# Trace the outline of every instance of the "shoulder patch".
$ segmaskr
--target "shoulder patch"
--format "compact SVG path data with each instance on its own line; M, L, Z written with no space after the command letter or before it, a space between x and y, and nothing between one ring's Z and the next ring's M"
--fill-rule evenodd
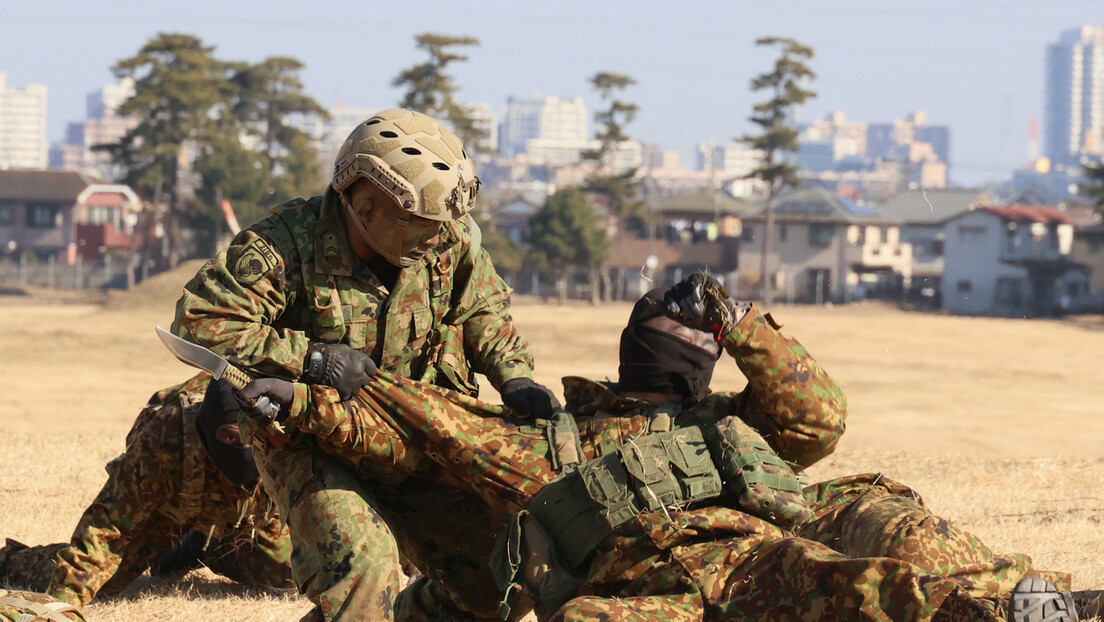
M233 266L233 274L240 283L247 285L257 282L277 265L277 256L270 246L262 239L254 239L240 254Z

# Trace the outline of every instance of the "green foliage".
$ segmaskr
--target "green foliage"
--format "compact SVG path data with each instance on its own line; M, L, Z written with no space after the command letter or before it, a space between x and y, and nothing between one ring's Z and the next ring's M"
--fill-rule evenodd
M255 65L217 60L198 38L182 34L160 34L143 46L135 56L118 61L112 69L118 77L129 76L135 78L135 94L120 105L119 114L138 118L140 123L117 143L101 146L126 173L124 179L141 193L156 200L160 194L169 195L160 202L170 205L169 228L180 219L197 228L213 231L222 217L218 204L221 197L229 200L244 227L263 217L271 205L298 196L315 194L325 182L317 152L306 133L287 124L296 115L327 117L325 109L305 93L298 74L304 65L292 57L271 57ZM194 165L199 181L185 213L184 199L191 194L179 167L186 147L195 158ZM170 235L170 265L174 263L174 236Z
M541 274L558 280L573 270L585 270L604 261L608 252L609 242L605 232L600 225L596 214L582 189L575 187L567 187L550 196L545 203L530 219L527 240L531 246L529 258L531 263Z
M1104 214L1104 161L1097 161L1084 166L1082 173L1087 182L1078 184L1078 192L1093 202L1093 208L1097 213Z
M585 190L605 197L612 213L624 220L628 228L641 234L645 231L651 217L640 197L640 182L636 178L636 169L616 173L608 171L609 158L621 143L630 139L624 128L635 119L638 108L635 104L618 99L617 93L637 82L628 75L602 71L595 74L589 81L608 108L594 112L597 125L596 138L600 143L598 149L585 151L582 155L583 159L596 162L599 166L598 170L585 181Z
M481 230L482 246L490 255L497 270L504 273L516 272L522 269L525 257L525 252L523 248L514 243L497 229L493 217L487 209L481 205L472 211L472 217Z
M759 299L769 301L771 294L768 262L774 230L774 197L783 185L799 186L795 167L784 160L782 153L798 150L798 131L792 125L793 108L816 96L816 93L801 86L816 76L802 61L814 57L814 50L789 38L766 37L757 39L756 45L779 47L781 52L772 69L753 78L750 85L753 91L767 91L770 98L754 105L750 120L761 128L762 133L742 138L765 154L762 163L747 177L760 179L767 183L768 191L765 213L764 233L760 258Z
M638 108L635 104L616 99L615 94L636 83L635 79L627 75L603 71L597 73L588 80L597 92L602 102L608 104L608 108L596 111L594 117L599 127L595 136L601 143L597 150L584 152L583 158L603 164L608 164L608 157L617 147L619 143L629 139L624 128L635 118Z
M287 56L272 56L260 63L238 67L231 79L236 89L232 115L247 133L261 140L262 150L275 170L280 146L285 149L306 134L301 130L287 125L288 119L293 115L316 116L324 119L330 116L315 99L304 93L299 77L303 65L297 60Z
M756 40L756 45L780 47L781 52L772 69L753 78L751 82L752 91L768 91L769 99L755 104L750 120L761 128L762 133L742 138L766 154L764 162L748 176L765 180L773 193L783 184L798 185L795 167L783 161L781 154L785 152L795 152L798 148L798 131L792 125L793 108L816 96L815 92L805 88L801 85L815 78L815 74L801 60L813 58L814 51L790 38L767 37Z
M274 201L272 195L273 181L269 171L268 160L262 153L245 148L234 134L215 139L210 145L196 160L195 169L202 177L203 183L197 191L194 205L198 213L203 216L210 227L214 221L224 219L218 205L221 198L229 200L242 227L247 226L263 218Z
M455 101L454 96L457 90L453 77L448 73L448 64L469 60L466 55L451 50L457 47L480 46L480 39L468 36L454 36L432 33L423 33L415 36L416 47L427 52L429 59L402 70L392 81L392 85L406 89L399 103L400 107L418 111L440 120L447 120L458 137L468 149L472 149L479 139L485 137L485 133L477 128L464 106Z

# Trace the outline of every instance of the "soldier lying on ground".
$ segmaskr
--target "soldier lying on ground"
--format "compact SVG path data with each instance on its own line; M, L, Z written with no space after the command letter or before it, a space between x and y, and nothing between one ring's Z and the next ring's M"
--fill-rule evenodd
M280 376L335 387L345 399L357 391L377 368L475 396L480 372L515 410L547 415L554 401L551 392L532 381L533 352L511 322L509 289L496 272L469 212L475 205L479 183L473 163L454 134L423 113L394 109L379 112L351 132L336 158L333 178L321 196L290 201L274 209L271 216L240 232L231 245L202 267L186 286L172 327L176 334L214 350L252 374ZM387 620L400 587L399 550L426 574L447 572L451 589L440 607L462 597L468 609L488 608L493 616L498 599L488 567L466 561L494 540L480 533L451 547L437 546L437 533L490 522L476 496L465 489L443 487L436 477L425 477L400 488L354 478L347 469L301 439L255 447L262 480L287 522L294 542L293 573L300 590L318 606L306 618L331 620L373 607L380 612L365 619ZM435 521L419 520L428 499L436 509ZM428 601L441 587L423 581Z
M9 538L0 552L0 583L44 593L77 606L86 606L94 597L118 593L153 564L155 573L188 570L202 563L215 572L250 587L292 589L290 568L291 540L259 483L251 447L240 442L238 426L240 407L226 381L210 382L210 376L202 373L184 383L155 393L138 417L127 436L125 452L107 464L108 480L81 518L69 542L30 547Z
M1030 620L1023 607L1049 608L1054 620L1075 620L1068 601L1047 578L1068 590L1069 575L1033 572L1025 555L996 556L975 537L932 515L914 492L881 476L867 475L829 481L802 489L791 467L801 470L832 452L843 430L845 404L842 392L798 342L783 335L770 317L720 296L715 282L699 275L667 292L652 292L637 303L622 338L619 384L611 385L570 377L564 379L567 410L548 421L504 418L507 409L382 372L351 401L341 402L330 388L259 379L238 394L247 404L263 393L286 405L279 418L292 439L313 434L318 447L341 460L363 479L402 482L436 466L444 469L447 484L477 491L496 516L516 512L497 548L496 563L510 617L535 604L540 620L700 620L704 619L999 620L1013 601L1011 620ZM722 347L749 380L740 393L709 393L709 380ZM289 442L284 432L261 425L254 442L273 445ZM407 593L399 598L400 619Z

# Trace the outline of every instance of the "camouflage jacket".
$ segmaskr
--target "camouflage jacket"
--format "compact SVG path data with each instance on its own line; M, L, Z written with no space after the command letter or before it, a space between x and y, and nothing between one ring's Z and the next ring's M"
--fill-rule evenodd
M352 253L340 215L338 197L329 188L324 197L290 201L274 209L271 216L238 234L230 246L207 263L186 286L178 305L173 331L180 336L209 347L256 375L299 378L310 340L345 344L368 353L383 370L475 395L478 387L472 373L483 373L495 388L511 378L532 376L533 357L528 344L514 329L508 303L510 291L497 274L486 251L481 248L479 229L468 216L444 225L439 244L428 251L420 262L401 271L391 291Z
M551 464L545 422L510 419L510 410L450 391L384 374L363 389L357 399L340 404L331 388L295 385L296 396L288 422L294 435L312 435L318 447L354 468L363 477L395 484L429 470L433 463L440 464L454 483L474 490L493 506L513 510L524 508L533 494L557 475ZM674 419L674 426L709 426L725 416L736 415L758 430L783 459L801 469L832 453L844 429L846 402L843 392L797 341L781 333L771 319L753 308L721 343L749 380L743 392L712 394L694 404L684 405ZM620 396L610 387L580 378L564 378L568 408L576 417L584 458L594 458L651 429L656 410L669 406Z
M155 393L141 412L127 436L125 452L107 464L108 480L94 501L85 512L73 534L70 547L62 549L50 590L51 594L65 594L67 601L87 604L123 563L122 554L131 540L152 535L165 541L165 552L174 544L174 538L191 527L216 539L234 536L239 533L247 538L254 526L261 526L274 518L272 505L259 483L249 491L227 480L207 456L194 423L210 377L201 373L184 383ZM180 526L179 533L145 533L152 527L160 531L167 523Z

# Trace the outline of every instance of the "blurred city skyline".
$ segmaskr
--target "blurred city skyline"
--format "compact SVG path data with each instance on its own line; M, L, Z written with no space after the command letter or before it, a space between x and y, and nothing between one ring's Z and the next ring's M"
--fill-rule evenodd
M395 105L401 94L390 82L403 69L425 58L412 39L424 31L477 37L483 45L464 49L470 60L450 66L463 102L488 104L500 115L508 97L541 94L583 98L592 112L600 103L586 80L599 70L628 74L638 82L621 95L641 107L637 118L627 129L632 138L681 152L684 166L691 166L698 143L722 143L754 130L747 120L753 104L764 97L749 90L750 77L769 69L777 52L753 45L762 36L793 37L817 52L808 65L819 75L812 85L818 97L798 111L798 121L808 122L839 110L858 122L891 122L915 111L925 111L929 123L951 128L950 178L953 184L974 185L1001 180L1028 163L1028 128L1032 118L1042 127L1045 46L1057 42L1062 32L1087 24L1104 25L1104 4L1100 0L894 3L789 1L755 4L712 0L587 3L571 0L544 5L486 1L455 3L422 1L382 2L348 0L307 3L193 0L187 4L109 0L93 3L56 0L47 6L23 2L0 5L0 71L6 71L9 89L37 83L48 87L48 141L61 141L67 124L85 119L85 96L116 80L109 69L161 31L197 35L220 59L256 62L270 56L293 56L307 65L301 75L306 91L324 106L387 107Z

